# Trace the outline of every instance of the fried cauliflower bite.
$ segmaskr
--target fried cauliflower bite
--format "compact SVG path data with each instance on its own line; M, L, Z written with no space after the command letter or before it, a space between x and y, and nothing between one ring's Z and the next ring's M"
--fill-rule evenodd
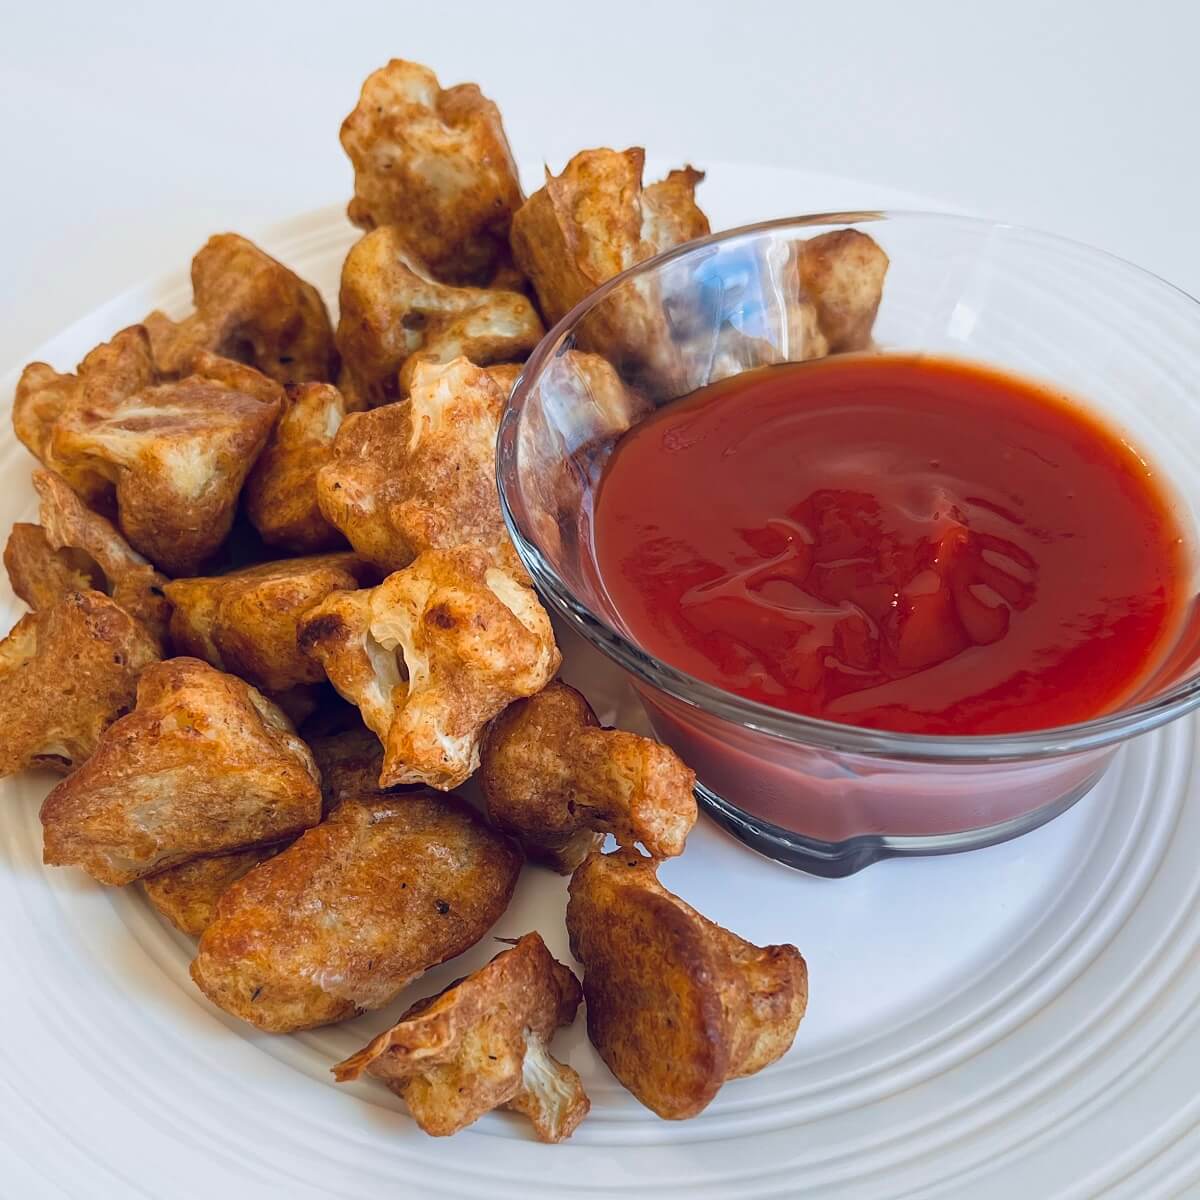
M330 459L335 438L347 413L345 402L338 389L329 384L311 383L287 388L280 419L246 480L244 495L246 514L265 543L300 554L334 550L345 545L345 539L321 514L315 481L320 468Z
M332 1023L387 1004L408 983L432 967L465 951L485 934L507 907L520 870L520 853L458 797L413 793L343 801L327 820L232 885L218 901L215 918L204 932L190 973L207 997L226 1011L269 1032L289 1032Z
M470 546L484 548L496 564L515 573L524 573L505 529L495 482L496 436L505 401L504 394L487 372L461 358L443 366L428 364L418 367L409 399L348 418L335 441L332 458L318 473L317 490L323 514L344 533L357 553L386 571L402 568L424 551Z
M321 773L324 812L328 814L348 797L364 798L382 793L378 783L383 763L383 749L379 739L372 731L360 724L349 729L308 738L309 745Z
M486 367L486 373L489 377L500 389L505 400L509 399L522 370L522 365L518 363L501 363Z
M135 710L109 727L88 762L51 791L43 804L44 860L48 865L78 865L101 883L121 885L196 858L278 841L298 833L321 819L320 781L312 756L279 709L251 686L194 658L177 658L148 667L139 680Z
M341 126L341 142L355 169L355 193L347 211L351 222L365 230L391 225L399 226L418 257L430 267L438 279L453 283L487 283L508 261L507 239L512 216L523 200L516 168L496 106L472 83L442 90L434 73L420 64L394 59L366 79L358 104Z
M93 562L79 552L58 550L50 544L45 531L40 525L18 522L13 525L4 550L4 563L13 592L33 610L38 611L52 606L70 593L102 589L103 582Z
M478 768L480 743L487 723L515 699L536 693L550 681L561 662L549 619L532 589L513 575L495 567L481 550L462 549L449 552L429 551L373 589L335 593L311 610L301 622L299 639L302 649L321 663L338 693L359 707L364 720L385 745L380 787L421 783L444 790L458 786Z
M433 1136L450 1135L472 1124L488 1111L503 1107L529 1117L540 1142L557 1142L569 1137L591 1108L578 1074L549 1055L547 1047L558 1027L572 1024L582 995L574 973L553 958L537 933L528 933L491 960L487 965L408 1009L398 1023L372 1040L363 1050L332 1068L337 1082L353 1081L365 1073L378 1078L404 1100L421 1130Z
M547 172L544 186L524 203L512 220L511 242L516 261L533 283L545 319L552 325L605 281L640 262L681 243L710 233L708 220L695 203L694 191L704 175L690 167L670 172L665 180L643 188L644 150L633 148L620 152L609 149L584 150L573 157L558 177ZM661 309L652 296L632 290L622 294L621 305L604 305L593 310L579 336L587 349L629 356L637 350L654 355L654 346L666 340Z
M197 352L205 351L252 366L280 384L333 380L337 368L332 326L319 292L243 236L228 233L212 236L192 260L191 273L195 311L178 323L157 310L144 319L158 370L165 375L185 374Z
M0 644L0 707L6 732L0 748L0 777L34 766L63 771L75 770L94 753L105 729L133 706L139 674L159 658L158 646L145 627L100 592L69 592L51 604L23 617Z
M302 615L332 592L353 589L378 576L355 554L344 553L283 560L240 569L219 576L178 579L165 585L165 593L174 607L170 627L170 639L176 653L203 659L220 670L230 672L271 693L325 681L324 672L297 646L297 632Z
M414 372L420 363L446 363L461 355L480 367L525 358L544 334L544 327L532 304L522 293L491 288L455 287L437 282L407 244L401 228L386 225L366 235L351 250L342 269L337 340L350 390L372 408L398 399L410 391Z
M867 349L870 345L872 330L879 306L889 261L887 255L871 237L857 230L848 228L830 232L796 243L791 260L799 288L812 303L815 322L820 335L813 343L814 353L794 357L819 357L824 354Z
M640 842L655 859L681 854L698 814L692 790L696 777L670 749L644 736L601 727L584 696L557 680L535 696L515 702L493 722L484 741L481 756L481 781L490 819L499 828L517 837L531 854L567 875L609 834L622 846Z
M82 565L82 574L92 581L87 585L104 592L134 617L141 621L162 645L170 616L170 604L163 593L166 579L143 557L131 548L110 521L86 507L61 477L42 468L33 472L33 485L40 499L39 515L43 540L53 554L74 574ZM39 606L14 583L14 590L34 608Z
M93 351L80 363L77 376L50 378L38 363L26 369L14 403L14 422L23 441L95 509L115 505L119 530L133 547L171 575L192 571L221 546L232 524L242 483L267 439L279 412L282 390L254 369L204 353L197 355L190 376L165 383L153 363L145 328L133 325ZM56 408L48 430L42 424L62 397L69 402ZM50 392L53 402L37 392L38 380ZM63 378L75 378L74 387L62 386Z
M657 882L656 862L624 848L610 855L591 854L572 876L566 917L572 953L583 964L589 1038L615 1076L644 1105L665 1119L684 1119L701 1113L727 1079L755 1073L779 1058L791 1045L807 1004L807 969L794 945L757 947L708 920Z
M15 435L41 463L62 476L90 507L104 506L111 511L111 486L104 477L85 465L59 461L55 456L52 445L52 435L61 415L81 405L83 385L79 374L60 374L47 364L35 361L24 368L14 393L12 418ZM92 352L93 368L98 368L105 358L104 351L112 347L112 342ZM132 340L118 336L121 346L130 345ZM141 385L148 386L152 380L148 371Z
M206 858L195 859L141 880L144 892L152 907L182 933L197 939L212 921L218 900L232 884L262 862L278 853L284 847L278 845L248 849Z

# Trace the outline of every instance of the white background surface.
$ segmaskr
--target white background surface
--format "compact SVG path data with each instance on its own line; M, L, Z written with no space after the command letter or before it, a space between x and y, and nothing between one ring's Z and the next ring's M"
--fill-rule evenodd
M115 3L0 0L0 264L0 363L10 367L49 335L124 287L181 264L218 228L252 232L285 216L347 197L352 179L336 135L366 73L394 55L428 62L446 84L475 79L500 104L518 158L554 165L583 145L644 144L653 155L799 166L939 197L950 205L1071 234L1122 254L1194 291L1200 291L1200 169L1195 126L1200 107L1200 6L1185 0L1005 0L873 0L851 4L749 0L595 0L589 4L479 0L324 0Z

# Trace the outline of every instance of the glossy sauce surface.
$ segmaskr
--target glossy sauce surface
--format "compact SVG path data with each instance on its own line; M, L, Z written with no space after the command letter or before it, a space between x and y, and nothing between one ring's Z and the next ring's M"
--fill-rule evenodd
M915 733L962 734L1018 731L1074 723L1113 709L1155 668L1182 621L1188 560L1180 528L1150 466L1096 417L1021 378L955 360L882 354L838 357L756 371L710 386L657 412L620 439L600 483L592 522L595 563L619 621L650 653L696 677L772 706L846 723Z

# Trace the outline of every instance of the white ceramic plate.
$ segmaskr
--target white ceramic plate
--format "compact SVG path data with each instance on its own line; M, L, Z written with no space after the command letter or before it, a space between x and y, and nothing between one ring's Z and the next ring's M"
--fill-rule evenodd
M759 859L702 821L682 858L663 867L663 881L710 917L759 943L794 941L810 963L811 1005L791 1053L757 1076L729 1083L706 1112L688 1123L663 1123L621 1090L586 1042L582 1015L553 1048L583 1074L593 1112L566 1145L537 1145L520 1119L495 1113L451 1140L424 1137L382 1085L334 1086L327 1070L412 1002L489 959L499 947L490 939L423 979L388 1009L341 1026L285 1038L259 1034L208 1005L187 978L191 944L154 915L136 888L105 890L77 872L42 868L37 810L49 778L23 777L0 783L0 1196L9 1197L551 1197L927 1197L1161 1197L1195 1193L1200 1176L1200 782L1194 770L1195 722L1186 720L1126 748L1101 788L1061 819L1017 842L955 858L881 863L846 881L818 881ZM918 204L919 198L805 173L727 166L712 168L701 198L716 228L789 212ZM92 346L153 308L187 309L184 272L122 295L35 354L66 370ZM340 261L355 235L336 210L289 222L260 241L335 299ZM540 930L554 953L567 960L563 880L528 868L496 936ZM643 728L635 700L617 673L583 645L569 642L565 676L589 693L603 720ZM0 444L0 528L35 515L26 455L5 426ZM20 610L5 585L0 603L9 624Z

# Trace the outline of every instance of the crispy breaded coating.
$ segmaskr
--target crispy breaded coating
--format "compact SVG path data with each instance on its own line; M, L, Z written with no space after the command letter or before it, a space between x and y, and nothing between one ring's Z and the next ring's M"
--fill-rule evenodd
M321 773L324 812L328 814L345 799L370 797L381 793L378 783L383 763L383 747L378 737L364 725L358 725L338 732L309 737L308 743Z
M166 383L155 368L144 327L132 326L91 352L81 363L76 377L55 376L39 363L26 368L14 405L14 422L23 441L95 508L115 503L120 531L133 547L171 575L194 570L222 544L232 523L242 482L265 443L278 414L282 393L280 387L253 369L202 352L186 378ZM48 433L41 425L53 406L47 397L69 401L55 410ZM74 387L62 383L74 377Z
M212 236L191 261L194 312L177 323L157 310L144 319L158 370L166 376L187 373L197 352L206 351L252 366L280 384L333 380L337 366L332 327L319 291L244 237L227 233Z
M109 520L87 508L62 477L43 469L33 471L33 485L40 498L39 516L46 541L67 563L86 562L95 586L145 625L161 645L164 639L170 615L170 604L164 593L165 577L142 556L133 550Z
M705 175L689 167L673 171L661 182L643 188L644 150L635 147L622 152L604 148L576 153L558 177L547 172L544 186L527 200L513 217L511 239L515 260L533 283L546 321L553 324L605 281L640 262L681 243L710 233L708 220L695 203L694 191ZM636 343L635 332L656 317L648 298L644 312L631 292L618 308L595 309L586 332L587 348L602 352L615 346L631 349Z
M216 916L203 935L190 973L199 987L219 1007L269 1032L288 1032L336 1022L388 1003L404 986L430 968L466 950L485 934L507 907L520 870L520 855L507 839L491 830L459 797L412 793L344 801L325 822L308 831L286 850L233 884L218 901Z
M410 1007L396 1025L376 1037L364 1049L332 1068L338 1083L354 1080L366 1073L380 1079L405 1102L422 1131L435 1136L448 1136L470 1125L487 1112L502 1107L529 1117L540 1142L557 1142L569 1137L591 1108L578 1074L549 1055L547 1047L558 1027L572 1024L582 994L574 974L551 956L538 933L528 933L480 969Z
M341 142L355 169L355 193L347 211L351 221L364 230L396 224L420 259L429 265L437 278L454 283L486 283L508 260L507 238L512 215L523 201L517 172L496 105L482 95L476 84L463 84L442 90L434 73L420 64L394 59L366 79L357 106L341 125Z
M345 545L345 539L321 514L315 481L320 468L331 458L334 441L348 410L340 392L330 384L311 383L287 388L281 416L266 445L247 478L244 492L245 510L252 524L266 543L300 554L334 550Z
M446 791L463 783L478 767L480 743L486 724L516 698L537 693L553 677L561 661L549 619L530 586L494 565L482 550L462 549L448 552L429 551L373 589L332 594L302 619L299 637L302 648L321 663L335 688L361 711L364 720L386 748L379 786L423 783Z
M791 1045L807 1004L807 969L794 945L756 947L704 917L657 882L655 861L623 848L610 855L591 854L572 876L566 917L573 955L583 964L588 1034L606 1064L638 1100L664 1119L684 1119L701 1113L727 1079L752 1074L778 1059Z
M94 563L87 556L71 550L57 550L50 543L41 525L18 522L13 525L4 550L4 563L13 592L35 612L56 604L69 593L103 589L104 582Z
M655 859L682 854L687 835L697 819L693 773L667 746L633 733L601 727L586 699L576 690L557 680L535 696L515 702L493 722L484 741L481 756L481 783L491 822L520 840L528 853L567 875L610 833L620 845L642 844Z
M46 864L80 866L101 883L121 885L198 857L274 842L298 833L321 819L320 781L311 754L279 709L251 686L194 658L177 658L151 666L140 676L135 710L109 727L88 762L49 793L41 809Z
M404 567L423 551L471 545L485 549L499 566L514 572L523 572L505 529L495 482L496 434L506 398L487 372L461 358L443 366L419 366L409 399L347 418L335 441L332 458L318 473L317 488L322 512L349 540L358 553L386 571Z
M371 407L395 401L411 391L413 375L420 362L445 363L461 355L479 366L524 359L543 336L544 327L532 304L522 293L491 288L455 287L437 282L406 242L401 228L386 225L364 236L351 250L342 269L337 340L349 389Z
M0 708L6 733L0 746L0 777L33 766L71 772L91 757L105 729L133 706L139 674L159 658L158 646L145 627L100 592L69 592L52 604L22 618L0 644Z
M198 938L212 921L218 901L230 885L262 862L278 853L284 846L277 845L238 851L206 858L195 859L143 879L142 887L151 905L183 934Z
M797 243L793 259L800 287L814 305L816 322L824 345L823 353L863 350L870 346L872 330L880 302L889 260L882 248L867 234L849 228L829 232ZM804 357L820 357L817 352Z
M324 682L324 672L297 645L298 625L305 612L334 591L354 589L378 576L352 552L305 557L255 565L217 576L180 579L165 584L166 595L174 607L169 631L175 653L201 658L221 670L228 671L273 694L301 685Z

